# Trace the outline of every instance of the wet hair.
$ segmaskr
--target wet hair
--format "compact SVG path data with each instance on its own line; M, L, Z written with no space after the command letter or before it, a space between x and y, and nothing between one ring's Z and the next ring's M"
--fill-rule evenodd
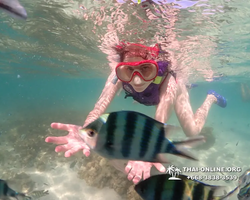
M144 59L144 60L148 60L152 59L152 56L151 56L149 51L147 49L137 46L131 45L126 47L125 47L121 53L120 54L121 61L122 61L127 57L140 57Z
M167 53L167 58L169 57L168 53L164 51L161 50L159 45L157 44L153 47L149 47L144 45L132 43L125 43L121 42L120 44L115 46L114 49L116 51L120 58L120 62L123 62L126 57L140 57L144 59L145 60L157 60L164 54L166 55ZM166 59L164 60L168 60L168 61L170 60ZM159 59L161 60L163 60L163 59Z

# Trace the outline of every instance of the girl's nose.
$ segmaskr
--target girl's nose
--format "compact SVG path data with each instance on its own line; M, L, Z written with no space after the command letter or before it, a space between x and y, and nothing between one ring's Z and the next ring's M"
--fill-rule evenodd
M134 84L138 84L138 85L142 83L142 81L141 77L140 77L137 75L135 75L133 79Z

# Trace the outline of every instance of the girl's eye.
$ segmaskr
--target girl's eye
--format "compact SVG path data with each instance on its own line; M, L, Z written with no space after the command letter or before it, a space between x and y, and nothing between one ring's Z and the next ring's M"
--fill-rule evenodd
M149 68L150 67L146 65L142 65L141 68L141 70L148 70Z
M134 70L133 67L127 67L127 70L132 71Z

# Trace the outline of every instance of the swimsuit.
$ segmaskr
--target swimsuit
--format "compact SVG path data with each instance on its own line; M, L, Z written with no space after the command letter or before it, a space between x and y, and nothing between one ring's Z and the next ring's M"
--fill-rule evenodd
M165 77L167 77L168 73L170 73L173 75L174 75L172 71L169 71L169 63L165 61L158 61L157 63L159 68L157 76L153 82L142 92L136 92L133 88L129 83L124 83L123 81L123 89L125 90L126 94L125 98L130 97L131 97L136 101L147 106L157 105L159 103L160 99L159 94L161 85Z

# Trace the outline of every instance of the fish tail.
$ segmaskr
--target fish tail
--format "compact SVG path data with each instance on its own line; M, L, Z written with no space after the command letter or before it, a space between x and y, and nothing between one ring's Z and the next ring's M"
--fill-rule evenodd
M193 160L198 161L198 159L194 157L191 153L192 152L189 152L187 148L183 147L178 147L177 145L175 152L174 150L173 154L186 158Z
M183 146L187 148L190 148L195 146L199 144L204 142L205 140L204 136L200 136L202 135L198 136L191 137L185 140L181 141L173 141L172 143L177 146Z
M186 139L188 140L180 141L176 141L172 142L175 147L173 154L177 155L190 159L198 161L198 159L193 156L187 149L193 146L201 143L204 142L204 137L202 136L195 136L197 137L193 137Z

